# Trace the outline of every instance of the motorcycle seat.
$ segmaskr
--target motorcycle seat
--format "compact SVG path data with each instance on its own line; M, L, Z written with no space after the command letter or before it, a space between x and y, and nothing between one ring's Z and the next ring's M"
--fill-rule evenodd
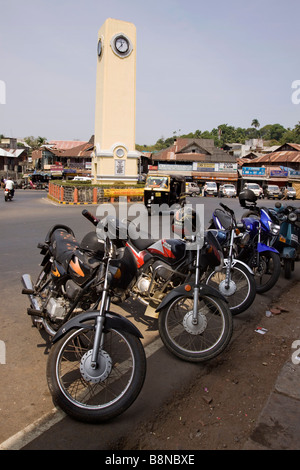
M144 250L146 249L157 241L158 240L155 240L148 238L145 235L145 238L130 239L130 242L140 251Z
M51 243L53 255L58 262L62 264L64 261L68 261L71 257L74 252L79 249L79 243L73 235L62 229L57 229L52 233L51 238Z

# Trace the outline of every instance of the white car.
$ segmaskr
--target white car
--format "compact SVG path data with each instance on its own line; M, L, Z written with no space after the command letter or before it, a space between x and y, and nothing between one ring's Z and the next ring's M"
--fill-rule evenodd
M89 177L78 176L74 177L72 181L90 181L93 179L90 177Z
M219 195L222 197L236 197L237 194L235 186L232 184L225 184L219 187Z
M218 190L216 182L206 182L204 186L204 196L211 195L215 196L216 198L218 195Z
M261 186L259 184L255 183L246 183L243 189L249 189L253 191L257 198L262 198L263 196L263 190Z
M187 183L186 184L186 192L192 196L193 197L194 197L200 194L200 189L196 182L189 182Z

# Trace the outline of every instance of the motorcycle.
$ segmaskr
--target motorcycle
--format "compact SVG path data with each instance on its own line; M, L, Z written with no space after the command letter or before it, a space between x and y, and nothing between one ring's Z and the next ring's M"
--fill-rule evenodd
M293 271L295 262L298 258L300 251L300 210L292 206L286 206L279 202L276 201L274 211L277 215L280 223L280 231L273 244L274 247L279 251L282 262L283 263L284 275L286 279L290 279L292 271Z
M234 211L224 204L220 202L221 209L217 208L214 212L209 227L212 230L216 230L216 234L224 251L224 266L222 270L218 272L214 271L210 272L206 278L206 283L217 288L227 298L232 315L240 314L250 307L254 300L256 295L256 287L253 272L247 264L238 259L235 253L235 245L240 238Z
M10 201L12 201L13 197L14 193L13 195L13 190L6 188L4 190L4 194L5 202Z
M72 417L80 421L92 423L98 423L114 418L124 412L136 399L142 388L146 373L146 357L141 341L142 336L138 329L127 319L109 310L110 304L110 290L114 284L118 282L120 269L124 266L117 267L114 256L114 246L107 237L101 265L102 293L99 310L91 310L74 317L66 323L56 334L53 339L53 343L47 362L47 378L48 386L53 398L53 402Z
M248 209L243 215L239 226L239 230L245 233L246 241L242 241L238 246L238 251L237 258L247 263L254 272L254 276L256 284L256 292L263 293L269 290L275 285L279 278L281 270L280 257L278 250L274 248L273 244L279 233L280 227L277 218L272 211L262 207L261 208L256 205L257 196L250 190L247 189L239 193L239 200L241 206Z
M190 249L189 241L181 239L153 240L146 238L131 239L128 234L128 225L111 216L103 218L101 222L85 209L82 214L97 227L96 232L86 235L79 245L70 228L63 226L53 227L48 234L44 243L40 246L44 255L43 268L34 286L29 275L23 275L24 293L29 296L31 306L27 311L38 325L42 325L52 337L59 326L65 331L69 322L77 324L77 315L84 310L95 310L102 299L104 276L104 241L108 234L114 249L109 265L117 268L115 281L110 284L108 296L112 303L120 303L131 297L138 300L147 306L145 315L158 317L158 329L165 346L174 354L182 359L196 362L209 359L219 354L229 343L232 333L232 316L225 300L218 291L208 286L199 284L200 272L209 266L219 266L222 262L222 253L220 245L212 234L208 233L201 248L199 242Z

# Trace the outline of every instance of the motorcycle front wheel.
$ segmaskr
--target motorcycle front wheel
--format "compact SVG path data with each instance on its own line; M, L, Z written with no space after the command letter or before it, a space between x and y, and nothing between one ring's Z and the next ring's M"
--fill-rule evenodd
M135 401L141 390L144 382L146 371L146 361L144 349L138 338L124 331L112 329L103 333L104 340L97 359L98 366L95 370L91 366L91 357L95 333L95 329L87 327L79 330L72 330L51 347L47 365L47 376L48 386L52 396L54 404L60 408L67 414L76 420L91 423L99 423L114 418L124 412Z
M221 271L214 271L210 273L206 280L206 284L217 289L227 299L230 311L234 315L240 314L250 307L254 300L256 295L256 287L254 277L248 269L237 261L231 268L229 287L226 290L226 266L223 267Z
M164 344L169 351L179 358L189 362L200 362L209 360L217 356L226 348L230 341L233 329L233 322L231 313L227 305L223 300L211 296L200 296L197 311L197 324L193 324L193 299L183 296L176 299L164 308L160 313L158 319L158 326L160 335Z
M255 253L249 261L249 266L253 269L256 286L257 293L263 293L271 289L277 282L280 276L281 272L281 265L280 256L274 252L268 252L259 253L258 262L257 259L257 253Z

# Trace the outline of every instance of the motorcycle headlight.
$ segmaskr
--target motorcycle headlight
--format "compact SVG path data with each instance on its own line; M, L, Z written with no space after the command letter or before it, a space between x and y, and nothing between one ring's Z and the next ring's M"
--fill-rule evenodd
M250 239L250 234L249 232L245 232L240 239L240 244L243 245L247 245Z
M291 212L288 216L289 221L294 222L297 220L297 214L293 212Z
M280 225L274 224L274 223L270 221L268 222L269 226L269 229L272 235L278 235L280 231Z

